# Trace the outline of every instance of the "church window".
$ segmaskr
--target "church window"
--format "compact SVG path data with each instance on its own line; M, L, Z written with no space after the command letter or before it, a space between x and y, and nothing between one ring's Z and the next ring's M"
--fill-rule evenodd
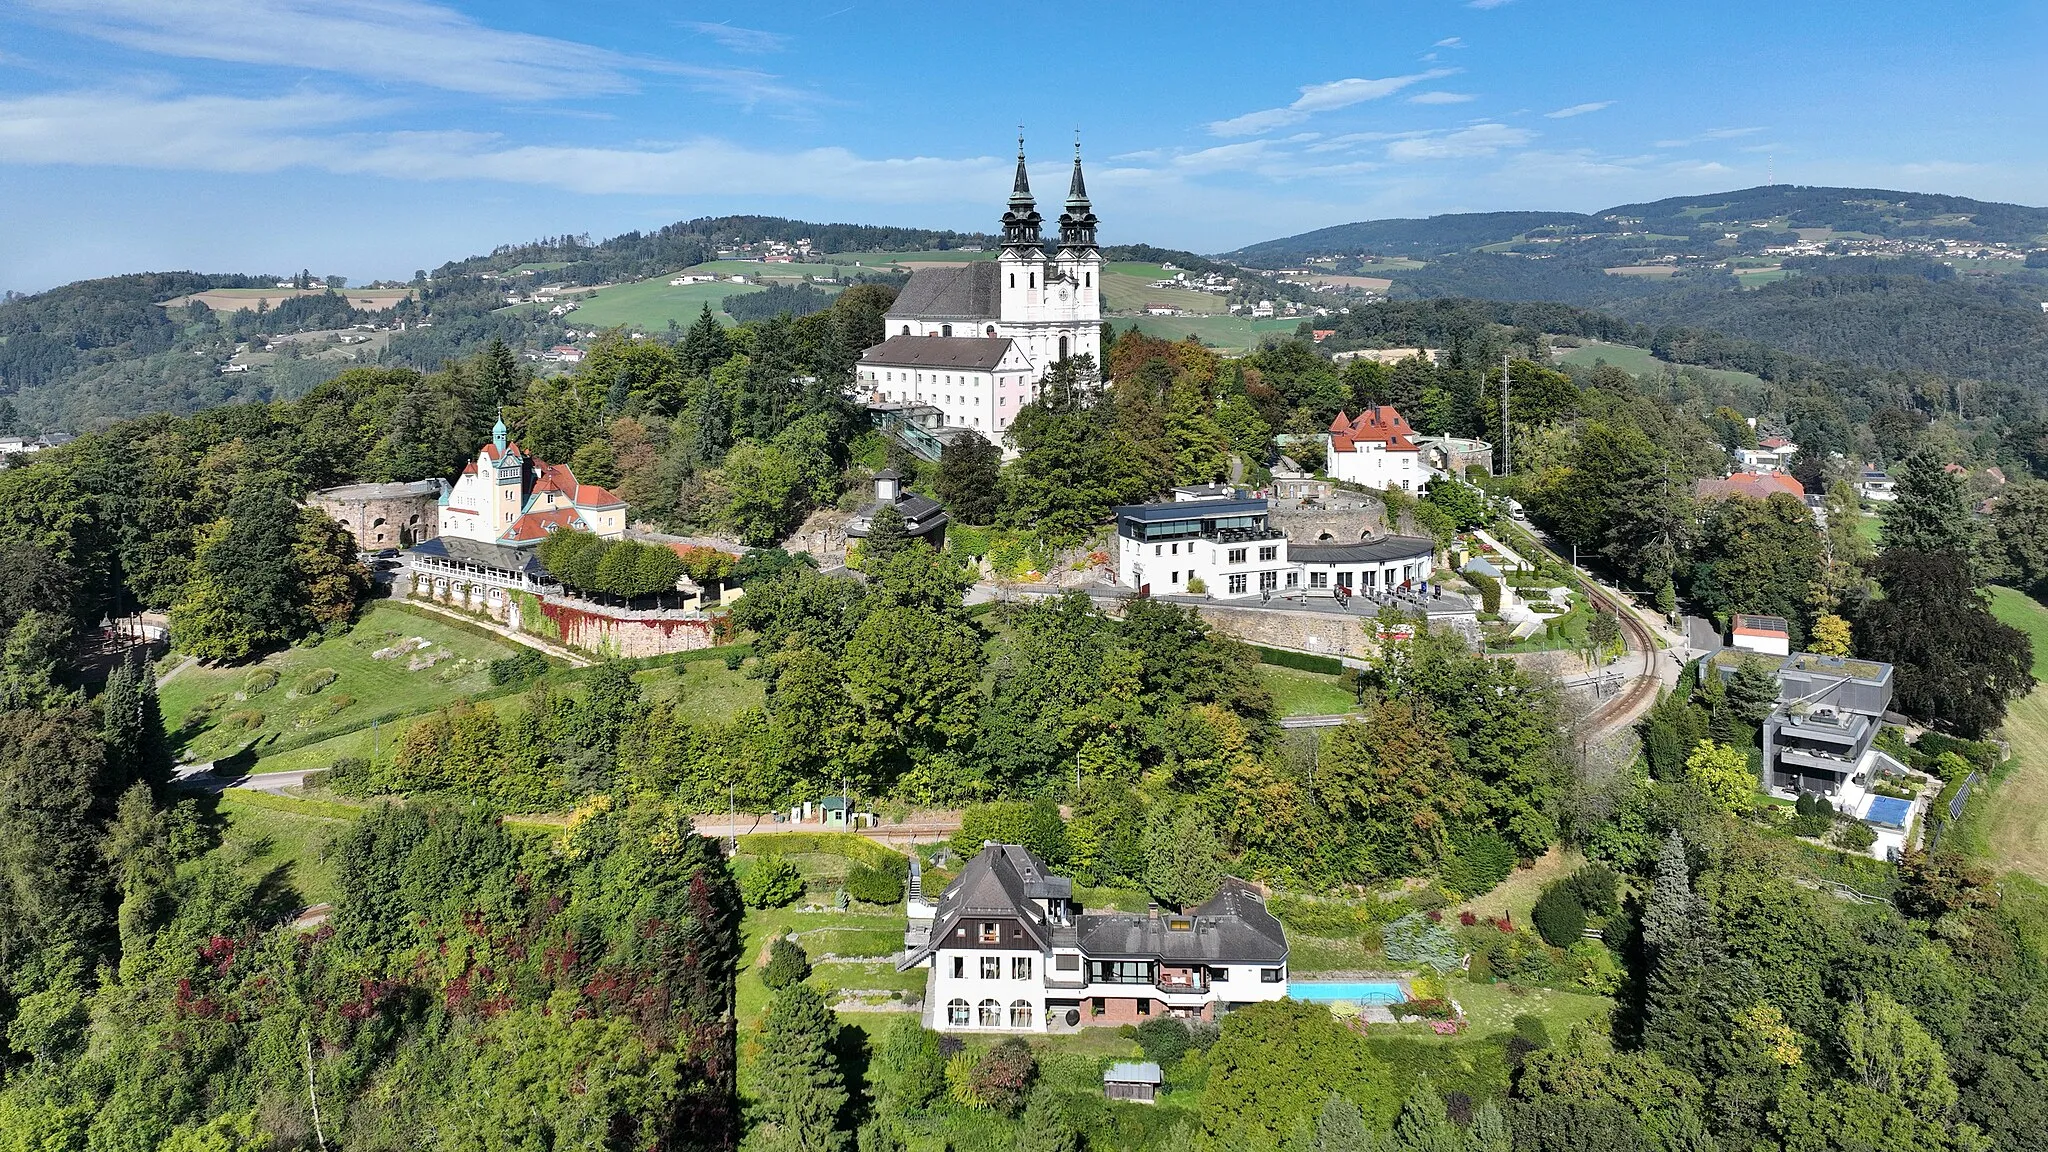
M996 337L997 333L994 325L988 325L985 330L986 336L990 338Z
M942 325L941 331L941 335L945 337L952 337L952 327L949 323L945 325Z
M1092 272L1084 272L1084 287L1092 287Z
M907 325L902 326L901 335L907 336L911 335L911 328Z
M1035 288L1036 284L1036 277L1035 272L1028 274L1028 287Z
M1069 342L1066 336L1059 337L1059 352L1058 359L1064 360L1068 358L1068 354Z
M1013 289L1015 285L1015 280L1014 273L1010 273L1008 286Z

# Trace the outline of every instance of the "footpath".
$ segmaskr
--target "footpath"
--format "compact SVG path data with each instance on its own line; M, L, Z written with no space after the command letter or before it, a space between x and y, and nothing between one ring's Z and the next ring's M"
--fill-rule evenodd
M390 599L395 604L404 604L490 631L510 642L559 658L574 668L588 667L593 663L589 658L570 649L527 633L517 631L491 620L456 611L428 600L394 596Z

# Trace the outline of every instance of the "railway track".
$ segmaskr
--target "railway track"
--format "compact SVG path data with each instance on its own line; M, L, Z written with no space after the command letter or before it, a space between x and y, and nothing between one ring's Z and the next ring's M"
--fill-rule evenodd
M1589 731L1603 735L1630 725L1654 704L1661 686L1656 664L1658 649L1654 636L1622 600L1588 579L1584 581L1585 590L1597 608L1614 616L1622 632L1625 645L1632 658L1640 661L1639 671L1615 695L1604 701L1589 714L1586 721Z

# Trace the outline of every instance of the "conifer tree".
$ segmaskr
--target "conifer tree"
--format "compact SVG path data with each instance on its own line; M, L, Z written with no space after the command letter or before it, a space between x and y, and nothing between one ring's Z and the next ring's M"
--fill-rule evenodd
M1315 1123L1314 1152L1372 1152L1372 1138L1366 1127L1362 1113L1354 1102L1339 1093L1332 1093L1323 1104Z
M706 303L685 336L681 347L679 359L685 377L707 377L713 368L724 363L732 354L731 342L724 329Z
M119 782L141 781L155 792L169 783L172 761L165 739L154 677L139 649L134 649L111 674L101 698L102 728L110 771Z
M1463 1142L1461 1132L1450 1119L1444 1102L1424 1075L1404 1104L1393 1129L1393 1146L1401 1152L1460 1152Z
M868 534L861 543L862 568L872 574L910 543L905 518L894 504L885 504L875 512L871 520Z
M1467 1134L1467 1145L1470 1152L1513 1152L1512 1132L1499 1106L1494 1100L1488 1099L1475 1110Z
M763 1122L760 1147L778 1152L846 1152L851 1142L839 1119L849 1097L833 1050L839 1026L835 1016L815 989L801 982L775 994L762 1024L762 1051L756 1081Z

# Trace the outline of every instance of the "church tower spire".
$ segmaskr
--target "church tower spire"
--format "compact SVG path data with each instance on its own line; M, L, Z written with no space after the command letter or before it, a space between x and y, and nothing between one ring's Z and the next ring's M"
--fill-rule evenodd
M1008 209L1001 218L1004 249L1040 248L1043 242L1040 227L1043 219L1035 207L1035 201L1029 186L1022 135L1018 139L1017 165Z
M1096 248L1096 228L1098 223L1085 187L1079 141L1077 135L1070 187L1063 212L1059 218L1060 234L1061 249L1092 250Z

